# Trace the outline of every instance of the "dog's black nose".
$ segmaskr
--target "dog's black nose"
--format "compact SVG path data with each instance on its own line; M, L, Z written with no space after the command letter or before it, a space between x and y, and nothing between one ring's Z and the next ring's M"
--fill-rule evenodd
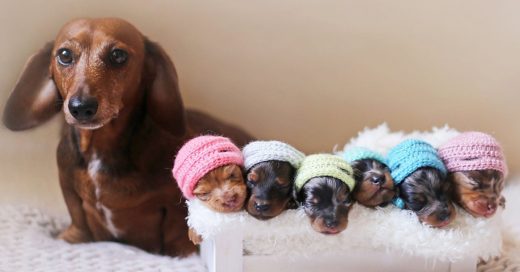
M254 206L256 211L260 212L264 212L268 210L269 210L270 206L269 204L259 204L255 202Z
M338 226L338 222L337 220L329 219L331 220L326 219L325 221L324 219L325 226L328 228L334 228Z
M383 175L376 175L378 176L373 176L371 179L372 182L376 184L383 184L385 181L385 176Z
M72 97L69 101L68 105L69 111L73 117L79 121L88 121L92 119L95 115L97 111L98 107L98 100L93 97L84 98L78 97Z
M445 210L444 210L438 213L437 218L440 221L446 221L451 215L451 213L449 209Z

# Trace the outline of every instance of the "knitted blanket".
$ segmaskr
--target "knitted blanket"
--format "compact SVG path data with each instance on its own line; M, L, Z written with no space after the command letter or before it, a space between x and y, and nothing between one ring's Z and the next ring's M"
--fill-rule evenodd
M37 209L23 206L2 206L0 210L0 272L28 272L47 271L58 272L83 271L87 272L122 271L164 271L195 272L206 271L198 255L182 259L150 254L134 247L111 242L88 243L72 245L55 238L68 224L69 220L64 218L52 217Z

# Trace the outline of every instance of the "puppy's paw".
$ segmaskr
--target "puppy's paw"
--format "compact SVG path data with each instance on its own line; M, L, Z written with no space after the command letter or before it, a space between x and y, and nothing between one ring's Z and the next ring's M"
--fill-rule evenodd
M201 236L197 234L197 233L194 229L190 228L188 234L190 241L191 241L196 245L200 244L202 241L203 240Z
M499 206L503 208L504 210L505 208L506 201L505 197L501 196L498 201L499 201Z
M69 243L75 244L76 243L81 243L88 242L92 241L91 236L86 232L81 230L75 226L74 225L70 225L70 226L58 235L58 239L64 240Z

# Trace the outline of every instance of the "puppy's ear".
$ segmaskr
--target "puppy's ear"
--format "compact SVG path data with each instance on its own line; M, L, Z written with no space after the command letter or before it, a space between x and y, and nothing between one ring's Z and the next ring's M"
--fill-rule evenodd
M173 64L164 50L158 44L145 39L146 56L145 63L148 74L148 83L146 97L146 103L147 113L156 124L163 129L176 136L183 136L186 130L185 112L179 89L177 73Z
M25 130L36 126L48 120L53 116L60 111L62 104L62 99L55 85L50 72L50 64L53 46L53 42L49 42L38 52L30 57L25 65L24 69L8 99L4 109L3 118L3 122L7 128L14 131Z

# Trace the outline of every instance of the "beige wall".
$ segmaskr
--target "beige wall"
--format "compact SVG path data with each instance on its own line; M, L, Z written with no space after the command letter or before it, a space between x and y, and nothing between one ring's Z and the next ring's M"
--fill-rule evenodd
M241 125L259 137L286 140L308 152L329 151L336 144L343 144L365 126L374 126L386 120L393 129L425 129L447 123L461 130L483 130L494 134L504 143L511 168L520 171L520 125L518 121L520 88L520 1L463 0L417 1L357 0L314 1L308 0L216 1L107 1L33 0L28 1L1 1L0 6L0 72L0 105L4 102L26 58L46 41L52 39L61 25L71 18L83 16L118 16L131 21L152 39L160 42L172 57L179 71L184 101L189 106L200 108ZM15 134L0 128L0 171L9 181L4 187L10 199L38 193L37 202L50 203L61 198L57 185L54 155L58 127L56 121L29 133ZM23 182L36 176L40 181L29 184Z

